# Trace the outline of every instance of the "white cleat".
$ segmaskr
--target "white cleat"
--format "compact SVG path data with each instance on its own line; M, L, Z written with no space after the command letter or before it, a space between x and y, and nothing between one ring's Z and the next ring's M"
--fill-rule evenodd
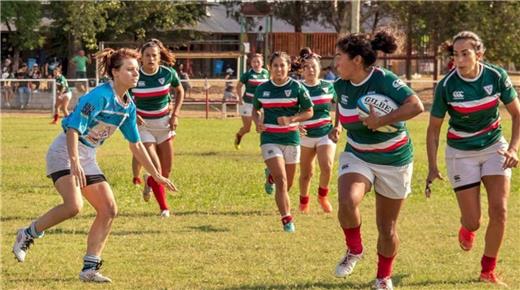
M375 281L374 289L379 290L394 290L392 281L390 277L380 279L378 277Z
M113 281L109 278L104 276L95 268L94 268L89 269L84 271L81 271L79 275L79 279L84 282L105 283L110 283Z
M144 201L147 202L149 201L151 196L151 192L152 190L150 186L149 186L147 181L150 176L150 175L146 173L144 174L143 175L143 180L144 186L142 194L143 198Z
M30 247L34 242L34 241L35 240L25 233L25 229L23 228L18 230L15 242L12 250L18 262L24 262L27 253Z
M336 266L335 275L339 278L343 278L351 274L353 271L358 261L362 259L363 253L357 255L351 254L349 250L348 249L345 255Z
M161 217L164 218L169 218L170 216L170 212L167 208L165 211L164 209L161 213Z

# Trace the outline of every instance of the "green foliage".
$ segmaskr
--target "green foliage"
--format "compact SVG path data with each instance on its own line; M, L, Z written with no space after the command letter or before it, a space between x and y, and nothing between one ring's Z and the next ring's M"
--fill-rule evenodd
M42 15L42 8L40 2L18 1L1 1L1 9L0 18L2 22L7 26L9 30L13 29L13 24L17 31L13 31L9 38L10 44L20 50L26 49L31 50L43 46L45 40L40 29L40 23Z
M118 132L98 150L98 160L115 194L118 206L118 216L115 220L103 254L105 262L102 272L115 281L110 285L93 285L80 282L78 276L86 246L86 235L96 213L87 202L79 215L48 230L44 238L36 240L23 265L14 260L11 250L17 228L29 225L32 220L61 201L50 180L45 177L45 155L50 143L61 131L61 127L48 125L50 115L3 114L1 118L2 208L0 229L1 277L2 289L204 289L235 290L270 289L370 289L376 272L377 229L375 223L375 202L373 192L367 194L360 207L363 220L362 233L366 251L354 274L347 279L336 279L333 275L335 265L345 251L345 242L337 220L337 161L345 142L344 132L335 159L331 189L331 199L335 212L323 215L316 200L318 172L314 175L311 190L311 214L298 214L298 174L290 193L296 226L296 234L285 234L282 230L274 199L263 192L263 163L259 148L258 134L252 132L244 137L241 151L233 149L233 138L241 123L240 119L210 120L183 118L177 131L174 169L171 176L181 191L167 197L173 212L171 219L160 219L158 206L152 197L149 203L142 202L141 189L131 184L131 159L127 144ZM477 282L487 222L487 201L484 189L482 195L483 222L472 251L463 253L458 246L457 237L460 216L455 197L447 181L436 181L433 185L433 197L427 201L422 194L428 165L425 149L426 114L408 123L415 150L412 193L404 205L398 221L398 231L401 242L394 268L394 282L399 289L422 290L464 290L497 289ZM520 200L517 195L520 190L520 172L517 168L513 173L506 235L498 261L497 270L513 289L520 284L520 230ZM445 173L443 157L446 129L445 123L439 153L439 165ZM509 138L512 124L506 114L503 119L504 132Z

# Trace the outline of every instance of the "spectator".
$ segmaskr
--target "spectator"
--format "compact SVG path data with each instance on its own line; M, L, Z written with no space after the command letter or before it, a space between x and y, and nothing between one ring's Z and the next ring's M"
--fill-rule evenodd
M18 88L17 90L18 94L18 98L19 108L22 110L27 107L30 101L32 96L32 92L30 86L30 82L26 81L21 81L23 82L18 83ZM18 79L25 79L25 80L29 79L28 70L27 66L24 62L14 76Z
M189 73L187 71L184 67L185 66L181 63L178 68L179 70L179 77L181 81L181 84L184 89L185 95L186 96L189 98L191 98L191 85L189 81L190 79Z
M336 80L337 76L335 75L331 66L329 66L325 68L325 71L324 80L331 81L332 81Z
M74 77L77 78L87 78L87 63L90 64L91 62L90 58L86 56L84 50L78 50L77 55L73 57L70 61L74 68L75 73Z
M257 36L256 37L256 53L263 53L264 47L264 37L263 26L260 25L258 28Z
M5 109L5 107L10 108L11 106L12 99L14 95L11 80L6 80L8 81L3 81L2 88L2 100L3 100L2 104ZM13 78L12 72L11 70L10 61L8 65L4 65L2 69L2 79L9 79ZM5 61L4 64L6 63Z

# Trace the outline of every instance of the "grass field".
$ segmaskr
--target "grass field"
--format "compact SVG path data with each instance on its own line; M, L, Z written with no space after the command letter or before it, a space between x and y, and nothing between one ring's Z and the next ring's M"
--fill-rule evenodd
M86 245L86 236L95 211L87 204L78 216L47 231L44 238L36 241L24 264L17 263L11 252L16 230L61 201L50 180L45 177L45 154L49 145L61 129L48 124L50 115L2 114L1 119L1 279L1 289L276 289L366 289L372 286L376 270L376 234L373 194L367 195L361 209L364 222L362 229L366 255L349 279L338 279L333 276L335 265L344 252L344 239L335 214L322 214L313 195L310 215L302 215L293 210L297 229L295 234L283 233L273 198L263 192L263 166L256 133L246 136L241 151L235 151L231 140L240 123L239 119L181 119L176 145L175 169L172 176L181 191L168 197L174 214L170 219L159 219L158 207L153 199L147 204L142 201L139 189L131 185L131 155L119 132L98 151L98 160L115 192L119 208L119 213L103 255L105 262L103 272L115 282L110 285L83 284L77 279ZM415 144L415 165L413 191L400 215L399 228L401 246L394 269L394 283L397 289L491 289L495 288L477 282L483 245L484 230L479 230L474 250L462 253L457 242L459 212L448 182L435 182L433 197L427 201L422 194L427 167L425 144L427 113L408 124ZM519 171L515 169L509 208L508 229L499 260L497 270L514 289L520 288L520 226ZM336 169L331 189L333 205L337 209ZM297 208L298 186L290 191L293 208ZM503 121L506 136L510 136L510 121L506 116ZM443 145L439 162L444 173L443 150ZM484 197L482 211L486 213L487 204ZM336 154L343 150L345 136ZM483 225L487 225L487 218L484 214ZM316 182L311 191L316 192Z

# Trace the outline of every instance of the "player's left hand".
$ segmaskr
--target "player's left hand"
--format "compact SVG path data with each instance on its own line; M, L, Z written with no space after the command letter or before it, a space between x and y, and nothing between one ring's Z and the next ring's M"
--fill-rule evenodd
M367 126L370 130L374 131L381 126L380 123L380 119L379 117L373 108L373 105L370 105L370 112L367 118L360 118L365 126Z
M179 122L178 117L179 116L172 115L170 118L169 124L170 126L170 131L175 131L177 128Z
M512 149L510 149L506 151L502 150L498 150L497 153L505 157L505 160L502 167L504 168L502 169L512 168L516 168L518 165L518 156L516 151Z

